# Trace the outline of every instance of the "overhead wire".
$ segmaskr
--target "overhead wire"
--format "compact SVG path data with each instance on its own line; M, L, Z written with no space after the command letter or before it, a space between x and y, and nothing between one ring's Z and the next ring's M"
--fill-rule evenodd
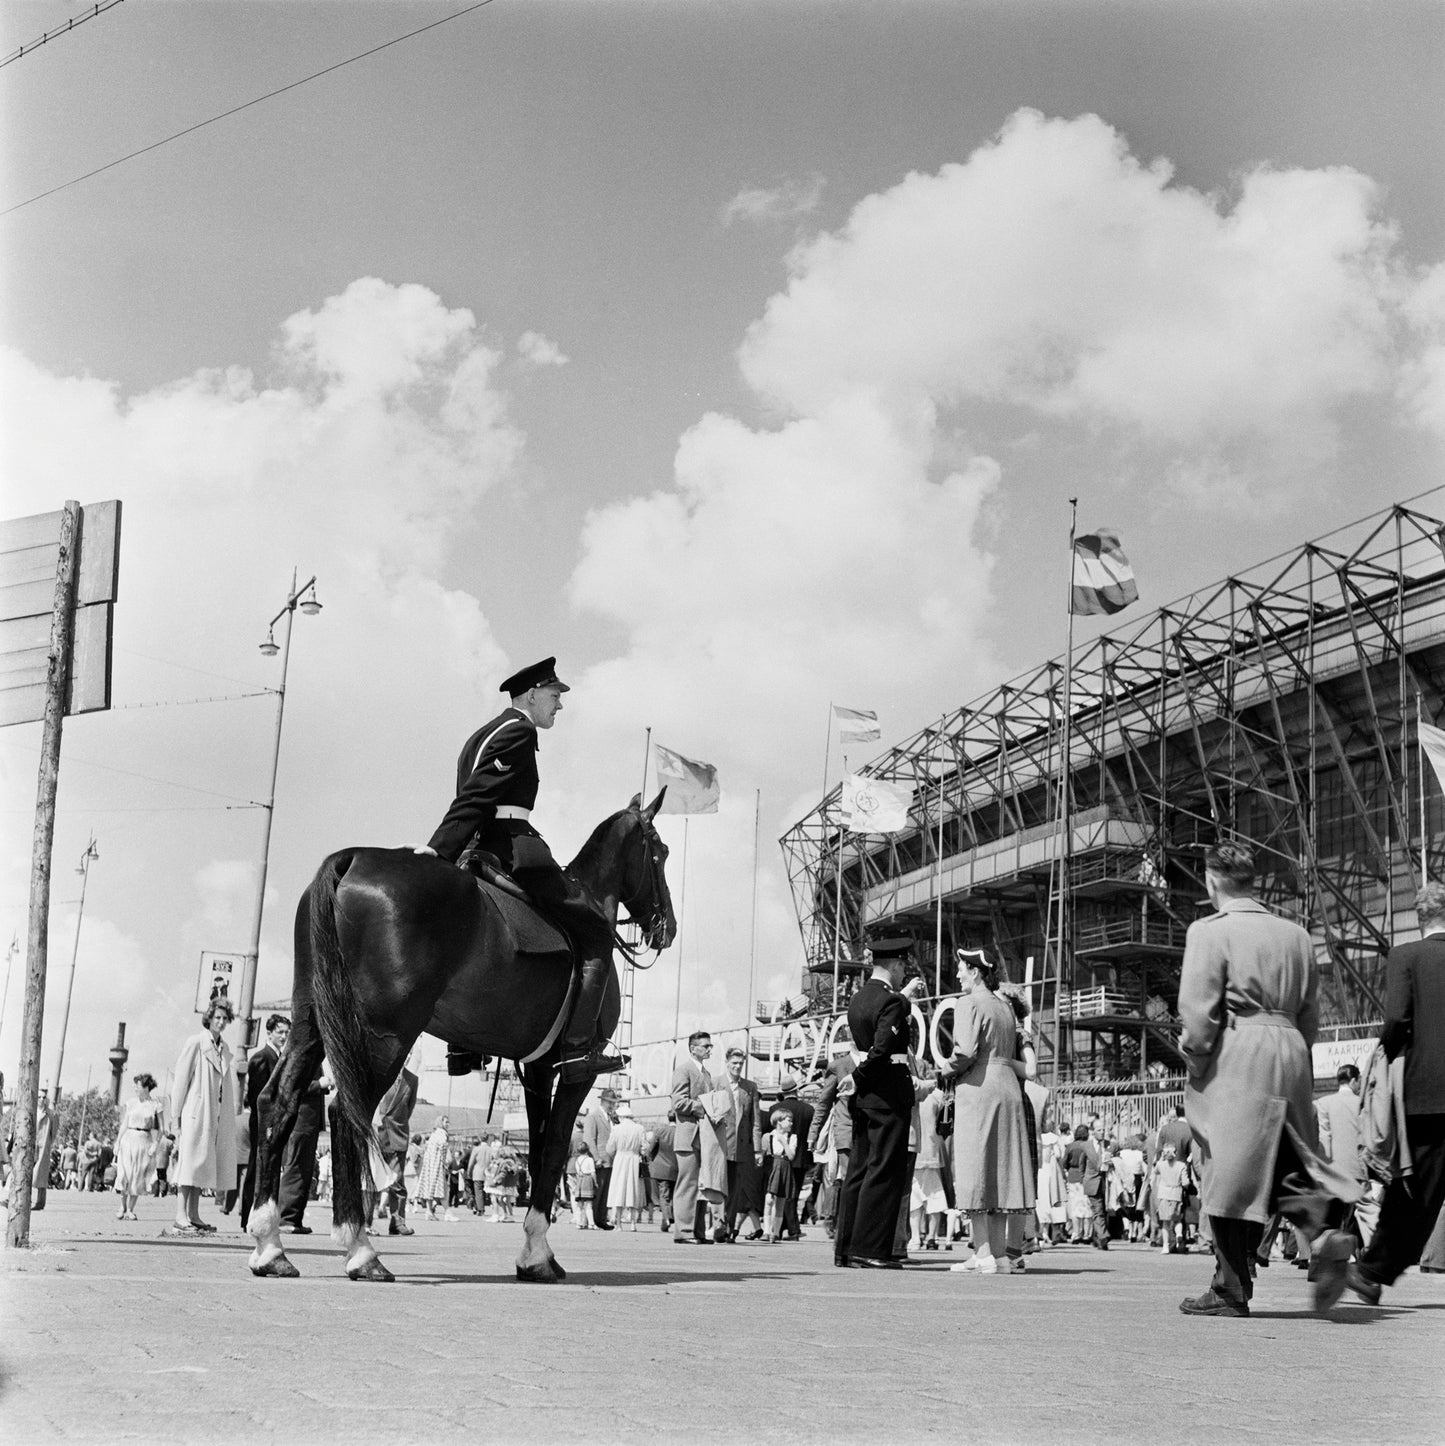
M483 8L493 0L477 1L443 17L231 108L207 119L193 124L15 204L0 210L0 216L8 215L205 128L286 93Z
M0 58L0 68L10 64L63 34L67 34L78 26L104 13L122 2L122 0L99 0L89 10L77 16L73 16L63 24L43 34L36 40L20 47Z

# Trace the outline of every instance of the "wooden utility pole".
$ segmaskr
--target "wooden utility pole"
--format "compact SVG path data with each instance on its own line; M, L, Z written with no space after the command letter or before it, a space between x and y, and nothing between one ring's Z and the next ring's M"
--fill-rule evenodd
M81 504L67 500L62 516L49 648L47 681L32 858L26 977L19 1077L16 1091L15 1138L6 1235L7 1247L28 1247L33 1176L36 1162L36 1131L47 958L51 863L62 729L66 709L73 639L81 529Z

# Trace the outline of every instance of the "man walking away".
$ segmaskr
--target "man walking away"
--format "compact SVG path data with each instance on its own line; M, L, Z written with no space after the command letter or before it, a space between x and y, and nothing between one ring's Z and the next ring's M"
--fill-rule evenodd
M1378 1303L1384 1286L1391 1285L1406 1268L1420 1261L1445 1202L1445 884L1427 882L1416 897L1422 939L1393 949L1386 960L1386 998L1381 1043L1389 1060L1405 1055L1403 1083L1406 1142L1413 1172L1386 1185L1376 1232L1348 1277L1349 1287L1368 1304Z
M1313 1242L1314 1307L1323 1314L1340 1298L1353 1241L1339 1226L1360 1189L1315 1155L1311 1048L1318 1027L1318 970L1310 936L1302 927L1276 916L1253 897L1255 865L1252 849L1239 842L1210 848L1205 861L1206 888L1217 912L1189 926L1180 983L1181 1049L1187 1061L1186 1115L1198 1145L1203 1207L1213 1233L1217 1269L1206 1293L1183 1301L1179 1309L1189 1315L1247 1317L1253 1289L1251 1259L1276 1208Z

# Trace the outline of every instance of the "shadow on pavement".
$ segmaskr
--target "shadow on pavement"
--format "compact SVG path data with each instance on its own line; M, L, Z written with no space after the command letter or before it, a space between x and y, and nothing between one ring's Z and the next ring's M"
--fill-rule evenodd
M558 1287L623 1288L641 1285L675 1285L709 1283L740 1284L747 1281L792 1279L795 1273L778 1271L692 1272L662 1270L644 1271L580 1271L570 1268L567 1278ZM442 1275L421 1273L398 1276L396 1283L402 1285L431 1287L435 1286L515 1284L531 1288L550 1289L516 1280L514 1273L497 1273L488 1274Z

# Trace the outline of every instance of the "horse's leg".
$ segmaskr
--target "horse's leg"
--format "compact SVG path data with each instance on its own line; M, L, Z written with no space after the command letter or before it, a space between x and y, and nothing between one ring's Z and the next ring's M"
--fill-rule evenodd
M381 1261L369 1235L365 1219L364 1190L371 1188L371 1135L360 1136L345 1111L334 1106L329 1113L331 1132L333 1171L333 1237L344 1251L346 1274L355 1281L393 1282L394 1276ZM392 1040L390 1048L373 1060L363 1101L368 1120L400 1070L413 1041Z
M530 1202L524 1221L524 1243L516 1264L517 1279L538 1283L555 1283L565 1278L565 1272L553 1254L548 1239L551 1207L566 1163L574 1122L592 1081L558 1083L553 1094L554 1069L549 1066L524 1066L527 1094L532 1182Z
M285 1254L280 1234L279 1195L282 1156L298 1115L304 1093L319 1072L323 1050L310 1010L299 997L295 1002L292 1032L284 1053L258 1103L257 1183L249 1227L256 1244L248 1262L253 1275L289 1278L300 1274Z

